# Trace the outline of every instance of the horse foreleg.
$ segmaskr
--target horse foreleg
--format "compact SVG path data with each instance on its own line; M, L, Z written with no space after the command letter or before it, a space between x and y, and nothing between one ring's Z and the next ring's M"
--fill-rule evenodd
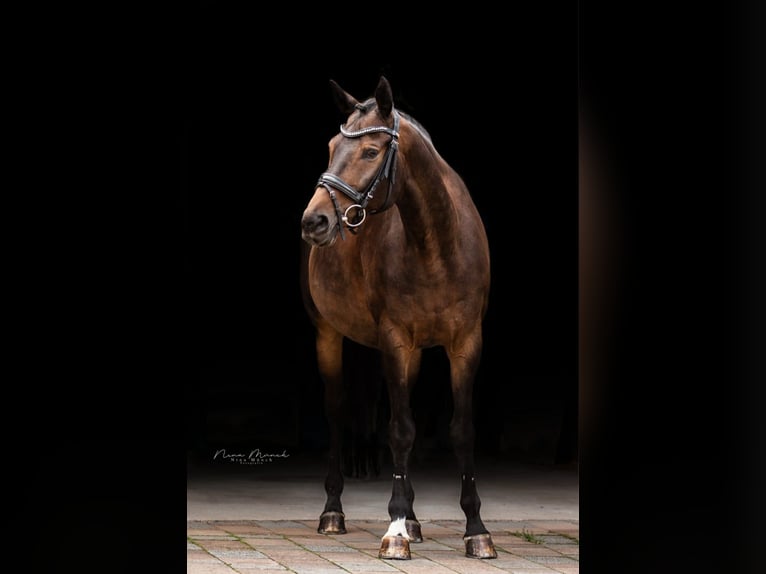
M492 539L480 516L481 501L477 491L474 472L474 455L475 433L473 422L473 404L472 397L474 376L478 367L481 350L481 335L475 335L458 346L448 350L451 373L451 382L454 407L453 416L450 426L450 435L461 473L461 486L460 505L466 517L466 530L464 539L467 556L479 558L497 558Z
M342 369L342 353L343 337L336 331L320 324L317 330L316 347L318 368L325 387L324 397L325 411L329 427L329 444L328 471L325 482L326 502L319 521L318 532L324 534L346 534L345 518L342 508L341 499L344 483L341 467L341 439L344 411Z
M404 352L397 348L398 353L384 354L384 372L388 387L391 414L389 424L389 442L394 466L392 493L388 507L391 523L381 542L379 557L390 559L410 559L409 542L422 542L421 528L413 509L414 493L408 470L409 459L416 433L415 425L410 406L411 390L419 370L421 355L421 351Z

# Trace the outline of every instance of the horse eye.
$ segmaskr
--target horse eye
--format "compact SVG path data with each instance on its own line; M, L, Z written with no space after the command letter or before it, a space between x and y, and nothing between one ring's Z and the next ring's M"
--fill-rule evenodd
M378 154L379 153L377 149L371 148L366 148L363 153L363 157L366 159L374 159Z

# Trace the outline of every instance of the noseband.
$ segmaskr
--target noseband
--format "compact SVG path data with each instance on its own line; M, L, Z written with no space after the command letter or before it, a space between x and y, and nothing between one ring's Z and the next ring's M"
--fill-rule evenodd
M382 212L389 208L392 189L394 184L396 161L396 153L398 146L399 113L392 109L394 120L393 128L382 126L369 127L356 131L347 131L342 124L339 132L346 138L357 138L372 133L384 132L392 136L382 164L375 176L368 185L364 192L360 192L337 176L329 172L322 173L315 187L324 187L328 192L336 211L339 231L342 239L345 239L343 231L344 224L348 227L350 232L355 233L365 219L367 214L366 207L380 181L384 179L388 179L386 198L380 209L370 210L370 214ZM354 203L348 207L342 212L335 193L336 189L351 199ZM348 215L352 209L356 209L357 213L352 222ZM362 109L361 103L357 108Z

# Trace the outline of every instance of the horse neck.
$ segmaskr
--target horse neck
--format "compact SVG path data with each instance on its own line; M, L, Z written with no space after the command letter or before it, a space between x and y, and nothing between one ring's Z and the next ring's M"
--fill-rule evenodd
M400 188L397 206L409 244L423 250L444 250L457 234L453 232L458 223L457 213L450 187L462 186L462 182L430 144L419 138L404 151L402 165L404 173L398 174Z

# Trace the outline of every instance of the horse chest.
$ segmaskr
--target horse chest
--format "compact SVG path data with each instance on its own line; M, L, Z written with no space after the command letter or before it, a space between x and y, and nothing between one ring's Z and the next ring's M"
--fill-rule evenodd
M455 314L455 304L443 289L426 289L414 289L412 285L426 280L421 278L416 279L418 273L412 271L400 278L371 273L368 268L366 275L361 268L337 265L318 257L312 264L309 284L312 298L321 316L343 335L359 343L374 347L379 344L383 331L387 332L394 326L401 331L405 339L418 345L429 346L442 343L443 335L456 325L451 319Z

